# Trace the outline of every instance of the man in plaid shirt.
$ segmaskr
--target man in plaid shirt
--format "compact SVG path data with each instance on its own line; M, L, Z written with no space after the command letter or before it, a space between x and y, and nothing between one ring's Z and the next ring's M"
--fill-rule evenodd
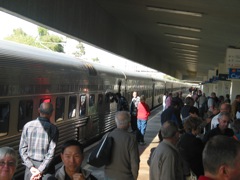
M40 114L40 117L25 124L23 129L19 147L19 152L23 161L25 166L26 166L25 175L24 179L27 180L32 179L30 180L41 179L42 177L42 180L46 179L54 173L55 169L54 165L51 165L51 161L53 160L54 156L55 149L57 145L58 137L59 133L58 132L57 126L56 126L50 122L50 118L52 114L53 110L53 106L51 103L43 102L38 110Z

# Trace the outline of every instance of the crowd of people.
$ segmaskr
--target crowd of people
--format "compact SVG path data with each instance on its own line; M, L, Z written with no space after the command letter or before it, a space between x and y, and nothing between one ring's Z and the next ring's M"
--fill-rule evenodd
M226 158L219 152L226 152L226 154L234 151L234 158L238 159L240 154L239 145L232 145L235 147L231 147L230 144L240 144L239 140L240 126L240 118L238 118L238 114L240 114L240 95L237 95L233 103L231 103L229 95L217 97L215 92L212 92L208 98L201 90L197 90L192 91L184 98L180 97L180 93L173 94L171 93L165 93L165 106L161 115L160 143L150 157L152 158L150 165L150 180L161 179L177 179L190 179L194 177L200 180L208 179L209 180L232 179L240 179L238 167L238 162L229 156ZM221 168L227 168L229 172L220 172ZM181 169L182 174L179 174L179 169ZM183 164L179 167L179 161ZM165 173L164 177L158 178ZM211 154L215 154L217 156L211 156ZM167 129L168 135L165 134ZM220 149L213 149L217 147ZM167 148L169 150L163 150Z
M229 96L217 98L214 91L209 98L199 90L197 90L183 98L181 92L175 94L169 93L165 93L163 108L161 115L159 135L160 141L157 147L152 151L148 162L149 166L149 180L188 180L195 177L201 180L229 180L240 179L240 121L238 113L240 114L240 95L237 95L233 103L230 102ZM40 116L36 119L29 122L25 125L23 129L19 147L19 153L26 168L24 176L24 180L71 180L93 180L99 178L93 176L91 172L81 167L84 158L83 147L77 140L68 140L62 146L61 154L62 166L55 173L55 164L53 164L53 160L58 140L58 128L50 122L53 110L52 104L48 102L43 102L38 109ZM138 96L137 92L133 92L133 98L125 110L120 103L122 100L126 105L126 100L119 95L117 96L118 110L115 116L116 128L107 135L113 138L114 143L112 150L111 163L104 167L105 177L106 180L136 180L138 177L140 158L138 145L145 145L144 135L146 131L150 110L144 95ZM12 180L18 163L18 156L16 151L10 147L0 147L0 180Z

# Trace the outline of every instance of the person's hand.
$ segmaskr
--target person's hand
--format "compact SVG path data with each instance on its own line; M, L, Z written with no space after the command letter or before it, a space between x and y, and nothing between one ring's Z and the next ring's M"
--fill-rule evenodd
M39 170L37 168L33 167L31 167L30 171L32 174L31 178L29 179L32 180L39 180L41 178L41 174Z
M73 176L73 180L85 180L85 178L82 173L75 173Z

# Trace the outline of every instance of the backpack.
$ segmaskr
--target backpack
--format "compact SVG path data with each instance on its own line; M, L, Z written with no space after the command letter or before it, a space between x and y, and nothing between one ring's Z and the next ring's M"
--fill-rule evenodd
M113 138L108 136L110 134L108 133L93 150L89 155L88 160L87 158L87 163L95 167L100 167L105 165L109 165L111 162L111 157L112 153L111 152L113 144Z
M121 96L120 100L119 104L120 102L120 105L119 110L122 111L129 111L129 105L125 97Z

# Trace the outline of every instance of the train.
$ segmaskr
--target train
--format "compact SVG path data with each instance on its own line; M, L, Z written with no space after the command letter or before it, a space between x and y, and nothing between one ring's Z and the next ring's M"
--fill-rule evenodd
M107 132L111 131L116 127L114 117L117 110L117 103L114 99L115 93L120 93L131 103L132 92L137 91L139 95L144 94L148 105L152 109L162 104L162 97L165 91L173 92L178 91L186 91L192 85L184 83L168 81L148 75L137 72L127 72L103 65L82 60L62 54L2 40L0 42L0 147L5 146L9 146L18 151L21 134L24 124L38 117L38 111L39 105L43 102L51 102L54 107L54 111L50 121L57 125L59 130L59 140L56 152L56 157L60 155L61 145L64 141L71 139L75 139L87 146L98 140ZM21 160L19 156L19 161L15 176L18 177L22 175L25 167L21 164Z

